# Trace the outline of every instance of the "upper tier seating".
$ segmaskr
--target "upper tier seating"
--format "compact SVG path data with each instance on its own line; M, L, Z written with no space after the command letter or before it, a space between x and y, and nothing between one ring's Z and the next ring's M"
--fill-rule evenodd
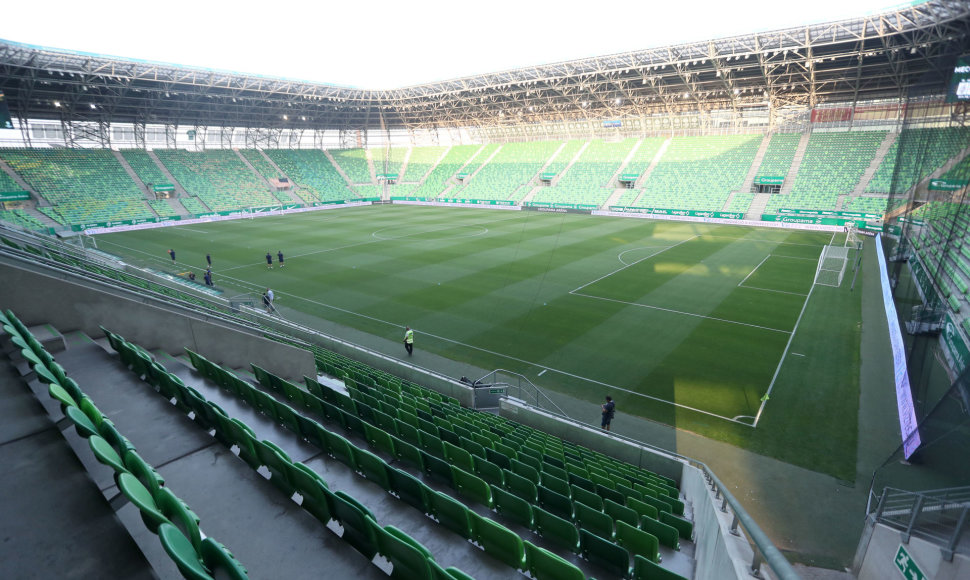
M45 213L60 223L66 225L105 221L153 218L143 194L111 152L105 149L68 149L64 148L34 149L18 149L0 149L0 157L5 161L36 191L54 206L42 208Z
M811 136L790 194L772 196L764 213L775 214L779 208L791 208L821 210L836 210L839 195L851 194L873 159L880 145L886 136L886 131L855 131L851 132L814 132Z
M197 196L214 211L229 211L254 207L264 207L278 205L279 201L268 190L267 186L230 150L210 150L195 152L177 149L161 149L154 152L170 172L189 194Z
M779 133L771 136L769 144L757 173L756 177L773 177L786 176L789 170L802 135L798 133L793 134Z
M20 226L27 229L36 230L47 230L46 226L34 217L25 211L20 209L14 209L12 210L0 210L0 219Z
M163 173L146 151L139 149L126 149L119 151L125 160L131 167L140 180L150 189L152 185L167 184L170 180Z
M280 178L279 172L262 154L258 149L240 149L239 152L246 160L250 162L257 171L264 177L268 179Z
M561 144L560 142L542 141L538 142L509 143L502 146L498 153L471 179L461 186L454 189L448 197L452 198L520 201L528 192L527 185Z
M946 128L928 128L904 129L891 146L866 188L866 192L891 193L903 193L937 169L963 149L970 143L970 127L950 127Z
M334 167L323 151L314 149L269 149L264 151L299 188L297 192L306 199L307 193L320 201L334 201L351 199L357 197L348 187L346 182Z
M740 189L760 146L762 135L733 135L729 136L700 136L674 137L664 154L643 185L643 194L636 205L643 207L650 207L716 211L721 209L731 192Z

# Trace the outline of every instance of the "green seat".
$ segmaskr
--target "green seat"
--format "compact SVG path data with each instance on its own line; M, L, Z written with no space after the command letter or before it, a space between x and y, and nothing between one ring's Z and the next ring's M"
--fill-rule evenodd
M531 530L535 528L535 522L533 514L532 505L528 502L496 485L492 485L491 490L495 509L500 514Z
M601 484L596 484L596 488L595 492L605 500L610 499L617 503L624 504L625 500L624 496L616 490Z
M68 406L77 407L78 403L76 401L60 384L55 382L56 383L50 383L48 389L49 396L59 402L61 406L62 412L64 412Z
M79 437L87 438L93 435L99 435L97 427L79 407L66 407L65 413L74 425Z
M390 577L394 579L409 580L433 580L429 559L430 553L418 547L419 543L408 536L402 531L392 526L380 527L375 525L378 552L386 558L393 566Z
M438 436L423 429L418 429L419 446L426 452L436 457L443 458L444 456L444 450L443 443Z
M631 578L634 580L686 580L686 578L669 570L650 560L641 556L634 556L634 565Z
M468 452L483 459L486 459L486 448L480 444L465 436L459 436L459 445ZM456 433L460 428L456 427Z
M580 476L575 474L568 474L567 479L571 485L574 485L581 488L594 493L596 492L596 484L589 479Z
M358 551L368 558L373 558L377 551L376 523L371 513L351 497L341 491L333 493L333 510L332 515L340 524L344 530L342 538Z
M579 533L576 527L571 522L553 514L539 507L533 507L533 512L535 520L535 531L542 537L574 553L580 553L580 542Z
M604 512L612 517L616 521L623 521L635 527L638 525L639 518L637 512L630 508L615 502L609 498L604 501Z
M158 533L165 551L175 563L184 578L191 580L213 580L208 570L203 566L200 555L183 533L175 525L164 523L158 527Z
M472 533L469 517L469 511L462 503L447 495L430 489L428 494L432 510L432 514L442 525L466 539L473 540L474 537Z
M476 580L466 573L459 569L455 567L448 567L445 571L449 578L446 580Z
M201 533L198 526L198 518L170 489L162 487L154 496L157 505L162 514L187 537L197 550L201 548Z
M588 531L608 540L612 540L614 535L613 518L602 512L577 501L574 505L576 521L580 529Z
M468 472L472 472L475 468L471 453L462 448L447 441L443 442L444 459L456 467Z
M491 485L504 487L505 483L503 471L498 465L478 456L473 456L474 470L475 474Z
M154 496L164 484L164 478L134 450L130 450L123 455L123 460L128 471Z
M679 533L676 528L647 516L643 516L640 520L640 529L657 537L660 543L676 550L680 550L679 537Z
M254 450L259 462L268 469L271 475L270 480L273 484L287 495L291 495L294 490L293 486L288 477L289 466L292 462L286 454L268 441L255 439L252 441Z
M575 485L571 485L572 498L574 502L580 502L588 506L601 511L603 507L603 501L601 497L585 489Z
M648 516L654 519L658 519L658 512L657 508L633 497L627 497L627 506L635 511L638 515L638 523L639 521L639 517Z
M117 480L120 490L130 502L138 508L144 523L151 532L158 533L158 527L164 523L172 524L167 517L163 514L156 503L151 491L147 488L131 473L120 473Z
M446 461L426 452L422 450L420 451L426 475L437 481L441 482L449 487L454 487L454 481L451 467Z
M322 477L300 461L289 464L288 478L292 483L294 490L299 493L302 499L301 507L312 515L325 526L332 518L333 504L332 495Z
M354 459L354 451L355 447L347 440L338 434L327 431L326 436L328 454L337 459L346 465L353 468L355 464Z
M576 566L556 555L527 541L524 541L525 565L530 575L536 580L586 580L585 574Z
M246 569L225 546L211 538L205 538L202 543L202 547L200 553L203 563L208 570L211 571L214 578L232 580L248 580L248 573Z
M583 558L590 562L603 568L613 574L620 577L627 577L630 571L630 556L626 549L585 529L580 531L580 541Z
M512 460L511 464L512 466L511 471L531 481L537 485L540 483L540 474L537 468L522 461L520 456L520 459Z
M423 472L425 471L422 451L414 445L399 438L392 436L395 452L395 457L399 460L410 465L415 468Z
M530 503L536 503L538 496L537 486L529 480L506 469L503 474L506 489L510 492L520 497Z
M451 467L454 484L456 491L461 495L491 509L494 506L489 485L482 479L456 466L452 465Z
M524 552L523 541L518 535L499 524L472 511L470 517L475 541L481 546L487 554L517 570L524 569Z
M693 540L693 523L685 519L666 512L661 512L660 515L659 521L677 529L680 537L689 540Z
M660 563L662 558L659 552L659 541L657 537L634 526L630 525L623 521L616 521L616 539L618 544L628 550L631 555L644 557L656 563Z
M425 484L418 479L405 472L392 467L388 467L388 475L391 485L391 491L406 503L426 514L432 513L432 509L429 498L429 490Z
M377 426L365 423L364 426L367 441L371 448L384 452L395 458L395 449L392 438L388 433L381 428Z
M385 461L376 455L364 449L354 449L354 469L360 473L366 478L376 483L387 491L391 491L391 486L387 471L388 467Z
M538 496L538 505L560 517L571 521L574 519L573 506L570 498L540 485L541 486L537 486Z
M565 479L561 479L546 472L542 472L540 485L567 497L571 497L571 491L570 486Z
M89 445L95 456L99 462L110 467L115 471L115 475L128 472L118 452L102 437L98 435L91 435L88 439Z
M495 463L504 469L511 469L511 458L507 455L494 449L486 447L485 449L486 453L486 459Z

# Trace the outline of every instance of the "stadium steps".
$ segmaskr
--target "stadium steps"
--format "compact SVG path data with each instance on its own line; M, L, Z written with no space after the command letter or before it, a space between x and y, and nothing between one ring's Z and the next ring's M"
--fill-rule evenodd
M741 192L735 191L730 192L723 205L718 209L723 212L728 210L726 209L729 208L736 194Z
M183 218L189 216L190 214L180 202L178 198L168 198L164 200L171 207L175 214Z
M338 174L342 176L345 181L345 185L349 187L351 183L350 179L343 169L328 150L324 149L323 152L324 154L338 173Z
M650 175L660 162L664 154L671 144L672 140L668 137L660 147L647 169L639 176L637 181L634 185L635 189L639 189L640 193L635 199L632 204L635 208L643 194L643 187Z
M897 138L899 134L890 130L878 148L874 157L869 166L863 174L852 193L853 196L861 196L865 191L867 186L886 156L890 148ZM841 199L838 207L841 208Z
M743 192L748 192L752 189L754 180L757 175L768 148L772 136L766 134L763 139L748 173L740 189ZM724 206L727 207L727 202Z
M643 144L643 140L639 138L626 156L622 161L608 182L611 184L615 182L618 183L619 176L621 176L624 171L629 165L632 159L634 159L637 152Z
M180 197L188 197L189 193L184 188L174 177L172 174L164 164L158 157L154 151L150 150L146 152L149 156L169 181L169 183L174 185L176 194Z
M38 201L39 205L46 206L51 204L35 190L18 174L4 161L0 158L0 169L14 180L23 190L31 193L34 199Z
M368 169L372 183L377 184L376 169L371 149L365 149L365 156L367 163Z
M542 186L533 186L520 203L521 206L532 201L535 196L542 188Z
M274 192L274 194L279 200L279 194L286 196L291 204L292 203L303 205L304 201L297 196L291 189L284 190L278 193L275 187L253 164L239 149L233 149L239 159L265 184L267 188ZM261 150L258 150L262 156Z
M765 193L757 193L748 208L744 216L744 219L749 220L760 220L763 213L770 199L773 194Z
M786 195L790 193L794 185L801 163L805 156L806 150L811 136L811 132L807 132L802 135L783 185L778 195Z
M494 149L494 150L478 167L475 171L466 177L465 180L472 180L486 165L492 161L501 150L503 146L500 145Z
M295 203L306 204L306 202L296 191L300 188L262 149L257 149L258 153L265 160L274 168L279 176L288 180L293 187L285 192Z
M112 150L112 153L122 167L132 180L145 195L146 199L154 199L153 192L150 192L147 185L143 182L131 166L118 150Z
M447 147L442 152L438 159L432 164L430 166L428 170L419 178L418 183L420 185L425 183L429 177L447 156L450 151L451 151L451 147ZM408 158L410 161L410 154Z
M400 178L403 178L407 173L407 168L412 154L414 150L414 147L407 147L404 158L401 163L398 173Z
M626 193L630 190L626 188L617 188L606 201L601 207L607 209L613 205L617 205L620 199Z
M848 195L844 194L839 194L837 197L835 211L841 211L847 199Z
M582 156L584 151L592 144L592 141L588 141L583 144L565 167L559 173L551 184L554 188L562 178L577 162Z

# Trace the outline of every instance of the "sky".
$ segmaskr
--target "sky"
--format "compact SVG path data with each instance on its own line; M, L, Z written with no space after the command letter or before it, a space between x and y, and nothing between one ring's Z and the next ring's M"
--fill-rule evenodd
M643 0L586 1L482 0L473 3L460 0L335 0L296 1L152 0L46 0L37 5L32 2L6 2L0 18L0 39L63 49L371 89L390 89L523 67L862 16L900 5L900 0L814 0L808 3L779 0L702 0L662 2Z

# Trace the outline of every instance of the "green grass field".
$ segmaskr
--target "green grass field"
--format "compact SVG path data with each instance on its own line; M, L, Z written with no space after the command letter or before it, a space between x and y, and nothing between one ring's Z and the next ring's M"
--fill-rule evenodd
M350 328L399 345L406 323L416 330L416 356L428 351L485 369L504 368L527 375L537 385L594 402L611 393L625 412L653 419L846 479L853 479L858 395L859 292L813 285L819 255L832 234L521 211L475 210L403 206L377 206L101 235L97 246L135 263L172 272L194 270L201 280L206 251L212 254L216 284L230 295L274 288L281 308L321 322L329 333ZM285 252L286 269L267 269L264 255ZM772 383L771 396L755 429L751 426ZM173 269L167 249L175 248L180 266Z

